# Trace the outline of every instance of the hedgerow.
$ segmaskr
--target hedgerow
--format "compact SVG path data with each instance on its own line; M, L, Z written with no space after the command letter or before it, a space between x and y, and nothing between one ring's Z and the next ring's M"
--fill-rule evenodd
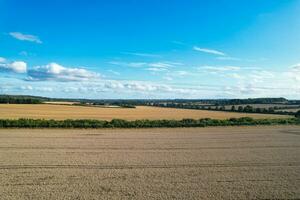
M0 128L155 128L166 127L170 128L181 127L197 127L220 126L231 126L254 125L283 125L287 124L294 125L300 125L300 118L291 118L269 119L255 119L248 117L243 117L239 118L223 119L224 120L206 118L200 119L193 119L171 120L140 120L130 121L119 119L114 119L110 121L94 120L83 119L81 120L74 120L70 119L64 120L57 120L35 119L0 119Z

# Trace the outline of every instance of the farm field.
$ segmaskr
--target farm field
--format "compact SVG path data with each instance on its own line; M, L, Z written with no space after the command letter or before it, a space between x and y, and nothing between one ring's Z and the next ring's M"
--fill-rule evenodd
M63 105L69 105L80 104L78 102L66 101L45 101L47 102L42 102L46 104Z
M289 109L279 109L275 111L281 111L294 112L295 113L300 110L300 108L293 108Z
M216 111L196 110L186 109L166 108L139 106L136 108L108 108L94 107L82 106L60 105L38 104L0 104L0 118L5 119L30 118L37 119L87 119L110 120L116 118L128 120L145 119L174 119L193 118L195 119L204 118L225 119L234 117L236 118L241 117L264 118L280 118L291 117L289 116L281 115L259 114L240 113L236 113Z
M290 109L297 108L300 106L298 105L294 105L278 104L241 104L237 105L225 105L225 109L228 110L229 110L233 107L231 106L235 106L236 110L239 106L245 107L248 106L250 106L254 108L259 108L264 109L264 108L266 109L276 107L288 107ZM212 108L216 108L216 106L209 106Z
M0 189L1 199L10 200L20 199L24 200L37 199L198 199L300 199L300 128L296 126L276 126L262 127L238 127L169 129L103 129L99 130L45 129L0 129Z

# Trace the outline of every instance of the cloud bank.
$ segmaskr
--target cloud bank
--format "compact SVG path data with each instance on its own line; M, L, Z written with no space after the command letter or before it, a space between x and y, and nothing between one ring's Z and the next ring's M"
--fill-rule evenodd
M43 81L47 80L62 81L66 81L64 82L71 81L86 81L92 79L101 77L100 76L100 74L95 73L82 68L68 68L53 62L43 66L37 66L32 69L31 68L28 72L28 76L27 80L32 81Z
M0 58L0 70L9 71L9 72L22 73L26 73L27 71L27 63L26 63L22 61L18 61L8 62L5 58L1 57Z

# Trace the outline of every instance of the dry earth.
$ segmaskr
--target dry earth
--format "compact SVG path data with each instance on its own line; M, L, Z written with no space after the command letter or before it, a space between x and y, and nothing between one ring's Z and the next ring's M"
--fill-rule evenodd
M153 199L278 199L300 199L300 126L271 126L269 127L246 127L167 129L105 129L99 130L45 129L0 129L0 199L10 200L53 199Z
M195 119L204 118L225 119L233 117L243 117L247 116L255 118L284 118L289 116L280 115L258 114L240 113L226 112L214 111L196 110L186 109L164 108L141 106L134 109L124 108L103 108L95 107L62 105L32 104L0 104L0 118L9 118L13 119L20 118L31 118L38 119L42 118L47 119L87 119L110 120L116 118L129 120L144 119L174 119L193 118Z

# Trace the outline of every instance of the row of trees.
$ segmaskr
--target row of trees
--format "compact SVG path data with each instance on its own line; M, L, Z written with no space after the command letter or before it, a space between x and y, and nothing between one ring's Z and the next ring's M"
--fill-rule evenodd
M27 96L7 96L3 95L1 96L0 97L0 104L36 104L44 102L41 99Z
M191 109L208 110L227 111L234 112L253 113L275 114L290 115L294 115L294 112L285 111L275 110L280 108L276 106L267 108L263 108L255 107L249 105L243 106L239 105L232 105L231 108L228 108L226 109L225 105L219 106L210 105L210 106L205 105L189 104L184 104L166 103L162 104L158 103L154 104L153 105L153 106L164 107L180 108L185 109Z
M217 102L217 104L222 105L231 105L248 104L280 104L287 103L288 101L287 99L283 98L250 98L246 99L231 99L219 100L219 102Z
M252 106L249 105L245 106L237 106L237 107L233 105L230 110L231 111L241 112L252 113L268 113L273 114L277 112L276 109L279 109L276 107L272 107L264 108L256 107L256 108Z
M237 99L126 99L84 99L75 99L53 98L49 98L37 96L17 95L0 95L0 100L1 98L3 103L16 102L24 101L24 99L32 99L42 101L72 101L85 103L99 105L131 105L135 106L140 105L150 105L173 104L173 106L177 105L177 106L189 104L190 105L198 105L202 104L218 106L232 105L251 104L280 104L284 106L289 104L298 105L300 101L294 100L288 100L284 98L259 98Z
M294 115L295 113L291 111L282 111L277 109L282 109L277 106L265 108L255 107L249 105L245 106L238 106L232 105L231 108L226 110L225 106L218 107L217 105L214 109L214 110L229 111L234 112L251 113L256 113L269 114L273 114L290 115Z
M250 98L246 99L173 99L167 100L169 99L157 100L149 100L144 102L149 105L158 104L172 104L176 105L181 104L187 104L194 105L207 104L218 106L232 105L253 104L279 104L286 105L290 103L290 102L294 103L298 103L297 102L288 100L284 98Z
M110 121L90 120L55 120L33 119L18 119L14 120L8 119L0 119L0 128L144 128L173 127L196 127L219 126L229 126L252 125L274 125L287 124L300 125L300 118L271 119L254 119L247 117L242 118L234 118L223 120L212 119L208 118L195 120L197 119L170 120L142 120L128 121L119 119L115 119Z

